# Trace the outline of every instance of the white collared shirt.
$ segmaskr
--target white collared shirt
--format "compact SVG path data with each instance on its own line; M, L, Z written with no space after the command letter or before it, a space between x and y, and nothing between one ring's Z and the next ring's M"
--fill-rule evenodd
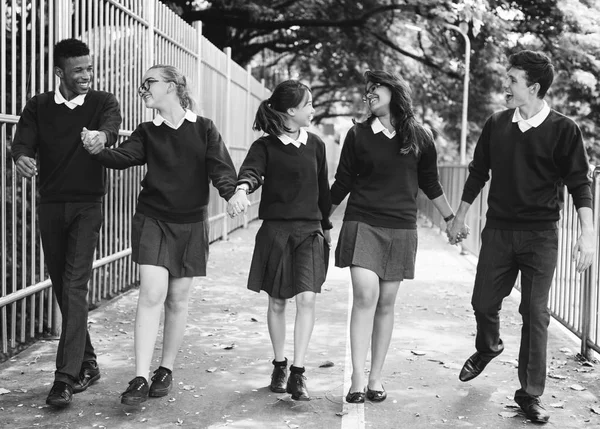
M543 123L550 113L551 110L546 101L543 101L544 104L541 110L535 115L528 119L523 118L518 107L515 109L512 120L513 123L516 122L522 132L525 132L532 128L536 128Z
M285 145L291 144L299 149L301 144L307 145L308 134L304 129L300 128L298 140L295 140L288 136L284 134L277 136L281 142Z
M164 123L171 128L177 129L183 124L185 120L192 122L196 122L197 116L195 113L186 108L184 117L176 125L172 124L158 113L153 120L154 126L159 126Z
M66 100L57 87L55 93L54 100L56 104L65 104L68 108L72 110L79 106L84 104L86 94L81 94L77 96L71 100Z
M373 121L371 123L371 127L374 134L381 132L389 139L391 139L396 136L396 132L395 130L391 132L385 127L377 117L375 117Z

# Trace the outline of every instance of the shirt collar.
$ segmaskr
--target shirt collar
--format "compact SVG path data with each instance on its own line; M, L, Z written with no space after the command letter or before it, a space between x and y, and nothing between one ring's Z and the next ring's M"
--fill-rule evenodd
M296 140L293 139L287 135L284 134L277 136L281 142L285 145L291 144L298 148L299 148L301 144L307 145L308 135L308 134L304 129L300 128L299 135L298 139Z
M390 139L394 137L396 135L396 131L395 130L391 132L385 127L377 117L375 117L373 121L371 123L371 128L374 134L376 134L382 131L384 135Z
M79 106L84 104L86 94L81 94L77 96L71 100L66 100L57 87L54 93L54 100L56 104L65 104L68 108L72 110Z
M183 123L186 119L190 122L196 122L197 116L195 113L188 109L186 109L184 117L180 121L177 125L172 124L158 113L152 121L155 126L159 126L164 123L168 126L174 129L178 129Z
M550 113L550 107L544 99L543 102L543 106L541 110L536 114L527 120L523 118L518 107L515 110L513 115L512 122L518 123L519 127L522 131L532 128L536 128L543 123Z

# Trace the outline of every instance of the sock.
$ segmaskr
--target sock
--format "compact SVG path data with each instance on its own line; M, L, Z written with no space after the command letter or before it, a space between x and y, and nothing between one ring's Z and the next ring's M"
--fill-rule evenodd
M297 367L293 365L291 365L290 368L291 373L296 374L302 374L305 372L305 368L303 367Z
M159 369L161 368L167 372L168 374L172 374L172 370L169 369L162 366L160 366Z
M287 367L287 364L288 362L286 357L284 361L279 361L273 360L272 363L274 366L281 367Z

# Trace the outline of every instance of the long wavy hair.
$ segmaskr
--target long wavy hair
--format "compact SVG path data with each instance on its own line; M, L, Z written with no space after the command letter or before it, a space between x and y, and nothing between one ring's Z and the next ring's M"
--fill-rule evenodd
M291 131L286 125L286 121L288 117L287 110L298 106L306 99L311 90L307 86L296 80L286 80L277 85L269 99L262 101L258 108L253 126L253 130L262 131L270 135L278 136Z
M408 85L401 77L385 71L379 70L373 70L364 72L365 84L380 84L388 88L391 92L390 110L391 122L401 143L400 154L408 154L412 152L418 156L429 145L434 143L432 132L417 121L414 115L412 103L411 92ZM366 119L369 124L376 118L372 114Z

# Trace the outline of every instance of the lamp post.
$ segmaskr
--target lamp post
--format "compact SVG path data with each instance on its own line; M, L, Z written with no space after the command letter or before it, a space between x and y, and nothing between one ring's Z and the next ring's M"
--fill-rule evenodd
M460 34L464 38L465 44L465 68L463 88L462 117L461 126L460 149L460 164L462 165L466 164L466 152L467 134L468 130L467 126L468 104L470 68L470 56L471 46L469 37L461 28L455 25L447 23L442 23L442 25L449 29L454 30ZM420 32L424 30L422 28L412 24L403 24L408 28Z
M468 125L467 123L468 107L469 86L470 70L470 56L471 46L469 37L461 28L455 25L444 23L443 25L448 28L454 30L463 36L465 43L465 67L463 89L462 121L461 126L460 151L460 161L461 165L466 164L466 153Z

